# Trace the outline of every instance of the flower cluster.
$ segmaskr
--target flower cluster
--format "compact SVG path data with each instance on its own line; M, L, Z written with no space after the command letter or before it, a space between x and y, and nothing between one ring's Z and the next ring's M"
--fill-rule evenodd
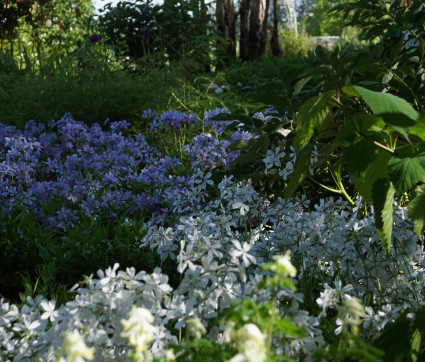
M238 182L230 175L215 184L208 169L227 162L226 144L209 134L200 134L184 148L197 169L188 177L173 176L172 170L179 160L161 156L141 135L125 137L126 122L113 123L106 132L97 124L90 127L75 121L69 115L46 126L29 123L23 132L0 125L0 204L6 212L17 204L32 210L52 226L64 228L77 221L80 212L95 216L101 213L118 214L121 206L131 213L145 207L160 210L145 226L140 244L158 252L162 265L171 261L180 275L179 281L170 286L168 276L158 267L150 274L130 268L119 270L119 264L98 272L97 279L87 278L86 284L79 288L74 299L60 306L39 296L35 299L28 297L22 308L0 301L0 356L6 360L52 360L63 357L111 361L122 360L134 350L145 358L165 356L169 343L177 343L177 331L185 326L188 337L203 338L231 345L235 350L233 361L267 360L266 331L248 318L243 326L217 324L217 319L233 302L245 299L262 304L276 299L276 311L305 331L305 336L273 336L269 341L275 353L300 360L310 360L317 349L325 344L321 323L324 319L327 328L334 323L334 333L357 332L362 327L365 338L372 338L407 308L417 310L425 305L425 256L404 209L395 205L392 252L389 258L383 250L375 227L373 210L366 216L358 216L363 201L358 199L354 208L342 199L323 199L314 205L304 198L270 201L257 192L250 181ZM296 155L282 155L279 148L268 152L263 160L267 171L278 166L283 178L290 175ZM267 274L259 265L274 261L274 271L293 279L298 291L282 287L278 292L263 283ZM49 215L44 214L43 203L51 201L57 194L64 206ZM169 128L177 124L170 111L163 119L149 110L146 114ZM165 226L160 215L165 205L174 220ZM367 295L371 302L365 309L359 301ZM329 318L331 308L338 312L336 322ZM314 308L305 301L307 293L316 304ZM290 158L284 166L280 159L284 157ZM238 137L251 137L241 132ZM313 153L312 162L318 157Z
M160 116L153 112L148 112L150 111L144 113L144 117L151 120L150 127L151 130L158 130L162 127L167 127L177 129L181 128L184 125L190 125L198 122L197 119L197 115L192 113L188 114L175 111L172 109L166 112L165 112Z
M425 304L425 281L421 276L425 270L423 251L418 247L416 238L406 225L405 210L395 208L394 247L402 259L388 258L380 248L379 238L373 224L373 217L357 218L357 208L352 209L341 199L322 200L318 205L310 205L303 198L289 202L281 199L265 208L265 200L247 183L234 182L231 178L225 178L217 187L219 197L212 199L206 199L190 210L183 207L177 199L172 206L178 221L168 229L151 222L142 243L159 252L162 260L175 259L181 276L181 283L174 289L169 286L167 277L158 267L152 275L129 268L125 271L118 271L118 265L98 273L99 279L90 279L85 287L79 288L75 299L58 308L41 299L33 300L29 298L21 310L15 306L2 302L1 312L0 341L2 353L7 358L48 358L57 354L63 344L64 332L78 330L89 348L95 348L94 357L107 360L122 359L131 349L131 344L145 348L150 340L149 353L153 356L163 356L168 342L177 342L173 332L187 325L193 335L224 341L224 330L214 325L215 319L236 300L247 298L260 303L271 299L271 290L256 288L263 277L258 265L274 259L278 266L285 267L287 275L294 276L296 271L289 266L288 249L297 261L297 294L283 289L279 295L279 312L307 331L306 338L292 338L288 341L274 340L272 344L276 351L291 357L308 359L324 341L319 325L330 308L337 308L342 314L335 326L336 334L346 328L363 327L367 333L374 334L399 315L403 308L410 307L416 309ZM232 339L241 355L252 353L262 358L264 352L262 334L248 322L245 327L234 331ZM307 280L323 288L317 296L317 302L322 312L317 317L302 309ZM189 192L199 196L214 185L208 177L199 174L191 184ZM354 298L362 298L366 293L372 293L373 307L361 308ZM142 308L144 319L137 313L129 314L133 308ZM266 228L262 222L255 222L260 215L269 221ZM136 329L145 339L136 339ZM133 337L129 344L124 337ZM344 279L344 285L334 278ZM254 346L245 341L255 340ZM144 309L149 310L153 318Z
M156 149L148 145L144 136L138 134L127 138L124 134L129 125L126 121L109 123L109 130L104 131L97 123L90 127L80 122L75 122L68 113L58 122L52 121L46 126L29 121L23 132L11 127L0 125L0 208L3 213L18 207L27 208L40 217L42 222L54 228L64 229L76 223L82 215L93 217L99 216L116 217L123 209L129 215L148 210L152 212L162 212L173 193L177 194L183 192L190 177L173 176L173 169L181 163L178 159L167 156L162 157ZM47 214L44 205L56 202L59 206ZM164 197L164 190L169 192Z
M96 33L92 34L89 38L90 43L92 43L92 44L100 42L102 40L102 36L99 34Z

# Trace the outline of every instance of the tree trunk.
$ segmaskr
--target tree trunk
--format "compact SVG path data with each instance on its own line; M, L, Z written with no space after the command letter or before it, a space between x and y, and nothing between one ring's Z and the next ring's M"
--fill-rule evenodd
M278 28L279 24L277 10L277 0L273 0L273 29L272 36L270 42L270 46L272 55L280 57L284 54L283 53L282 49L279 43L279 37Z
M260 39L259 48L259 52L260 56L265 54L265 50L267 41L268 33L268 16L269 12L270 0L266 0L265 10L264 15L262 26L262 30Z
M252 0L251 4L251 8L249 20L248 47L248 60L252 61L260 57L265 54L261 52L261 40L264 36L263 32L268 30L263 28L263 22L265 15L265 9L263 0Z
M248 56L249 52L248 33L249 35L249 13L251 4L251 0L241 0L239 14L240 12L240 58L245 61L249 60Z
M229 64L233 60L236 58L236 23L237 15L235 14L233 2L232 0L218 0L216 7L216 17L218 25L218 30L223 39L227 42L227 46L224 54L219 54L219 57L223 59L225 64Z

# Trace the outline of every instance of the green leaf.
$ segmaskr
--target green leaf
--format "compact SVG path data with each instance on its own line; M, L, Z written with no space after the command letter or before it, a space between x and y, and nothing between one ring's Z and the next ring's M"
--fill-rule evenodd
M294 85L293 92L294 95L300 93L306 84L313 78L312 76L308 76L301 79Z
M420 354L422 337L421 333L419 329L415 329L415 330L413 333L411 340L412 360L413 362L417 362L418 358Z
M374 342L374 346L383 350L386 352L385 361L395 361L393 362L409 361L411 356L411 344L409 339L410 333L409 323L406 319L406 313L403 313L396 321L388 324L384 330Z
M331 62L330 53L328 49L320 45L319 44L316 48L315 52L317 56L324 64L329 65Z
M383 249L390 255L393 216L393 207L395 192L393 184L388 179L378 179L372 187L373 203L375 211L375 223L381 238Z
M248 147L248 142L242 139L238 139L240 140L237 140L229 146L229 149L232 150L238 150L247 149Z
M369 106L374 113L375 114L381 116L385 122L391 125L402 126L413 126L418 117L418 113L407 101L392 94L372 91L359 86L347 86L342 89L348 95L361 97Z
M425 174L425 170L422 165L425 165L425 155L421 155L419 156L405 157L401 158L397 157L394 157L389 160L388 167L388 173L398 195L400 195L406 192L418 182Z
M417 236L421 238L423 233L425 230L425 185L420 185L422 186L417 187L415 191L415 196L410 201L408 205L408 212L409 216L414 222L414 229Z
M269 148L270 143L270 139L267 133L263 132L261 132L261 134L259 138L258 139L258 144L261 152L265 154Z
M241 165L247 164L252 162L252 161L256 160L262 156L256 152L250 151L249 151L241 154L237 159L232 162L232 166Z
M329 113L328 103L330 98L333 96L333 92L328 92L321 95L308 99L300 108L298 114L297 121L296 134L294 140L294 147L297 153L308 144L314 133L315 125L321 123L324 118L326 118Z
M359 173L367 169L370 163L375 159L377 155L376 150L377 148L371 139L364 139L345 149L342 157L342 161L345 165L349 173Z
M339 131L335 139L333 144L334 148L341 146L347 146L352 143L353 143L358 139L362 138L358 133L358 131L363 131L368 137L376 133L381 131L385 126L385 124L381 118L377 116L368 114L358 114L353 116L353 120L347 121L344 125Z
M425 115L422 115L416 124L411 128L410 127L409 133L417 136L423 140L425 140Z
M275 324L277 327L284 335L289 336L293 338L303 338L307 335L304 329L298 326L292 322L290 318L283 318L275 321Z
M388 177L388 161L392 156L387 152L381 149L377 149L377 156L368 166L365 171L358 174L351 174L351 178L353 183L362 196L364 196L368 200L372 201L372 185L379 179Z
M307 175L308 175L311 155L313 147L311 144L307 144L301 151L297 156L295 167L293 174L289 181L288 185L285 187L284 194L284 199L289 199Z

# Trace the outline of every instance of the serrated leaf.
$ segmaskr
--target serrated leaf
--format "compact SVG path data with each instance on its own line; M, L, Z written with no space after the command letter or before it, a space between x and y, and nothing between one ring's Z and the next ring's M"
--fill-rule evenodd
M413 155L409 157L394 157L389 160L388 165L388 173L398 195L400 195L406 192L418 182L425 174L425 170L422 165L425 165L425 155L421 155L417 156Z
M408 205L408 214L410 218L414 221L414 227L415 233L419 236L417 237L422 237L422 234L425 230L425 185L420 185L422 186L417 187L415 191L415 195L413 199L411 199Z
M359 174L351 174L351 179L354 185L362 196L364 196L368 200L372 201L372 185L379 179L388 177L388 161L392 156L387 152L383 150L379 149L377 152L377 157L368 165L367 169Z
M385 122L391 125L402 126L413 126L418 117L418 113L407 101L392 94L372 91L359 86L347 86L342 89L348 95L361 97L369 106L374 113L375 114L381 116Z
M297 121L296 134L294 140L294 147L297 153L308 144L314 133L315 125L321 122L322 119L326 118L329 112L329 108L327 107L329 99L333 96L333 92L328 92L321 95L308 99L300 108L298 114Z
M382 242L383 249L390 255L391 242L393 215L393 206L395 193L395 189L392 183L386 179L378 179L372 187L373 203L375 214L375 223Z
M284 198L289 199L307 175L308 175L310 163L310 159L313 147L311 144L306 145L297 156L297 158L294 171L290 179L288 184L285 188L284 193Z

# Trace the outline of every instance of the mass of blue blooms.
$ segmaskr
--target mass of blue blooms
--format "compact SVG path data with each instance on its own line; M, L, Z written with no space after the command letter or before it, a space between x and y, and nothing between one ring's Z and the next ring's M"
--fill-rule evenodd
M178 197L184 195L190 182L191 174L180 175L174 170L183 163L181 159L161 154L156 147L149 145L144 135L129 133L130 124L125 121L113 122L106 120L104 125L94 124L89 126L72 118L71 114L65 114L60 120L41 125L29 120L23 131L0 123L0 209L3 214L17 208L28 209L38 217L41 223L53 229L64 230L78 222L81 216L114 218L121 214L130 215L147 211L153 219L162 219L171 212L169 206ZM212 121L212 117L219 113L229 113L225 108L205 112L204 124L206 132L197 135L182 148L183 154L191 163L193 169L211 170L217 167L226 167L239 155L239 151L229 151L229 146L238 139L249 140L253 134L238 129L225 138L223 134L225 129L232 121ZM163 131L180 128L199 123L197 115L170 110L160 115L150 109L143 112L143 119L149 123L151 131Z

